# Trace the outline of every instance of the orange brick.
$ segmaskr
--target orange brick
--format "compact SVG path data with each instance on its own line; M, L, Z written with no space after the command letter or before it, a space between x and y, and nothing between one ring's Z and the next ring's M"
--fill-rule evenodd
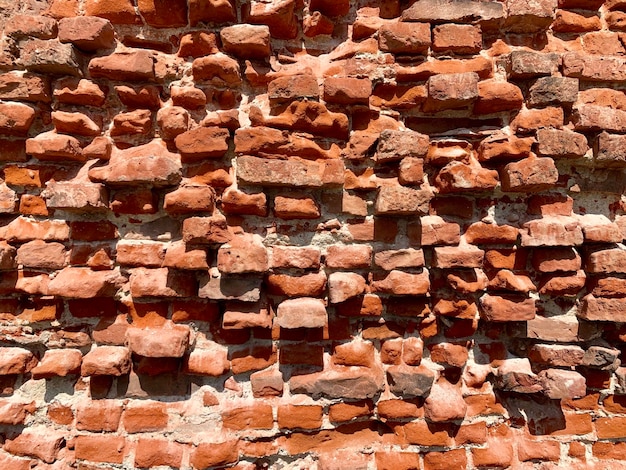
M429 452L424 457L424 470L464 470L467 466L466 449L456 449L444 452Z
M455 437L455 441L456 445L471 444L484 444L487 439L487 426L485 421L480 421L475 423L462 425L459 429Z
M293 429L297 428L306 429L316 429L322 426L323 409L321 406L315 405L284 405L278 407L277 416L278 426L281 428Z
M222 421L225 428L237 430L250 429L270 429L274 426L272 405L262 404L253 404L255 405L234 408L222 413Z
M543 460L558 461L560 458L560 444L555 441L541 441L526 439L518 441L517 445L518 449L518 456L521 461L536 460Z
M123 425L127 432L131 433L155 431L161 430L167 427L168 419L166 404L159 402L135 403L129 406L124 412L122 419Z
M373 404L371 400L360 400L362 401L347 403L339 403L331 405L329 409L329 418L331 422L340 422L349 421L356 418L370 416L373 411Z
M409 423L403 426L403 429L406 440L409 444L428 446L447 446L451 445L452 441L450 434L450 427L443 425L434 425L421 420Z
M377 470L420 470L419 453L399 452L376 452L375 457L376 466Z
M82 435L75 438L75 455L77 459L88 460L98 462L116 463L121 464L126 452L126 443L124 437L108 435Z
M622 438L626 437L626 417L618 416L610 416L612 417L601 418L595 421L596 433L598 438L601 439Z
M501 441L490 441L487 448L472 448L473 462L476 467L500 467L507 468L512 464L513 456L513 449L510 443Z
M594 456L600 459L609 459L626 460L626 442L595 442L592 447L592 452Z

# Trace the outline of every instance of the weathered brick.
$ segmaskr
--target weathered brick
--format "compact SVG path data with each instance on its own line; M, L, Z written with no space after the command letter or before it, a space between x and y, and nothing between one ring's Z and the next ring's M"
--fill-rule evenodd
M268 404L255 404L250 406L234 407L227 410L222 413L222 422L224 427L235 430L250 429L271 429L274 423L273 416L272 406Z
M415 4L406 9L402 13L402 21L409 21L443 22L466 23L480 22L489 27L491 23L495 23L505 17L505 9L502 3L493 1L489 1L477 3L472 1L466 0L455 3L454 5L442 0L422 0L419 4Z
M47 350L44 355L39 364L30 371L34 379L47 378L58 376L64 377L68 375L72 375L79 374L82 361L82 353L76 349L65 349L61 350Z
M267 159L249 156L242 156L237 158L238 172L238 178L244 183L269 186L319 187L339 184L343 182L343 162L338 160L308 161L297 158L292 158L284 160Z
M110 22L104 18L92 17L84 17L64 18L60 20L58 25L59 33L58 32L59 41L63 43L69 42L74 44L78 48L85 51L95 51L99 49L107 49L113 47L115 43L115 32Z
M557 129L539 129L537 132L537 140L538 144L537 151L538 155L548 156L554 158L572 158L581 157L585 155L588 149L588 145L586 137L582 134L576 133L566 129L561 130Z
M91 350L83 357L83 361L81 367L81 376L102 375L107 375L120 376L130 372L131 366L131 355L129 350L125 347L113 346L100 346Z
M583 242L583 233L578 221L568 217L552 216L525 222L521 231L521 243L523 247L560 246L570 246L581 245Z
M458 449L442 452L428 452L424 457L424 466L425 470L453 470L451 469L460 470L465 469L467 464L467 458L464 449Z
M554 19L557 5L557 0L543 0L530 4L521 4L512 0L507 1L507 17L504 25L507 30L516 33L531 33L542 30L547 29Z
M379 31L379 48L383 51L398 54L421 54L427 51L431 43L431 34L429 25L426 23L406 23L401 22L397 23L384 24Z
M535 316L535 300L531 298L507 297L487 294L480 298L480 307L479 311L482 318L488 321L500 322L507 321L521 321L532 320Z
M86 401L82 403L77 407L76 424L77 429L88 431L106 431L113 432L118 429L123 409L122 402L111 400L94 400L92 401Z
M201 442L192 452L190 462L196 469L210 468L210 467L227 465L235 463L239 460L238 443L238 438L220 442Z
M149 81L154 79L154 62L152 54L148 51L144 50L135 50L137 51L117 52L107 56L93 58L89 63L89 72L92 78L107 78L112 80L127 81Z
M282 405L278 407L277 414L277 420L279 428L294 429L317 429L322 426L323 408L318 405Z
M293 328L319 328L324 327L327 323L327 317L326 308L323 301L319 299L309 298L302 298L285 300L278 305L276 320L277 324L282 328L290 329Z
M478 87L479 77L477 73L473 72L467 72L463 73L454 73L434 75L429 78L427 83L428 97L424 106L424 111L433 112L449 109L461 108L469 105L478 98Z
M607 249L591 252L588 257L586 263L586 270L590 273L626 273L626 250L619 248L609 248Z
M33 457L40 459L49 464L54 462L65 440L63 433L51 431L37 426L36 428L26 429L14 439L7 440L4 445L4 450L15 455Z
M428 212L429 202L435 196L429 187L417 189L403 186L386 184L382 186L379 190L375 205L375 212L379 215L398 215L425 214Z
M123 460L127 450L125 438L121 436L109 435L78 435L75 440L75 454L77 459L99 462L114 463L121 464Z
M224 2L212 0L191 0L189 3L189 18L191 26L195 26L201 22L209 22L222 23L235 21L237 16L235 11L234 6L230 0Z

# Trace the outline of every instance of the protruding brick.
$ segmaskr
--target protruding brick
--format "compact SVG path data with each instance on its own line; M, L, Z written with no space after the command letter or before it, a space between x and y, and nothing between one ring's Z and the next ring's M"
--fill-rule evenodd
M235 463L239 460L238 443L238 439L233 439L228 441L216 442L201 442L193 451L191 455L190 461L194 468L199 469L227 465Z
M112 48L115 43L115 32L110 22L103 18L84 16L78 16L71 18L64 18L59 21L59 39L61 43L70 42L80 49L89 52L98 50Z
M126 333L126 340L128 347L133 353L146 357L182 357L186 351L189 343L189 327L185 325L177 325L158 329L154 328L129 328Z
M128 348L116 346L100 346L93 349L84 356L81 368L81 376L104 375L121 376L129 373L131 368L131 354Z
M82 353L76 349L47 350L44 355L40 363L34 368L31 371L33 378L38 379L59 376L63 377L80 373L82 358Z
M231 0L222 1L218 0L189 0L189 18L191 26L196 26L199 22L218 23L233 22L238 18L233 4Z
M426 52L430 46L431 42L431 34L429 25L426 23L406 23L400 22L398 23L391 23L383 25L379 31L379 46L382 51L397 54L422 54Z
M155 78L154 71L154 61L151 53L146 50L135 50L137 51L118 52L102 57L93 58L89 63L89 72L92 78L107 78L112 80L127 81L150 81Z
M466 72L464 73L455 73L434 75L429 78L427 83L428 93L428 98L424 106L425 111L434 112L449 109L461 108L470 104L478 98L478 88L479 76L474 72Z
M488 321L500 322L511 321L521 321L532 320L535 316L535 300L531 298L525 298L507 297L485 294L480 300L480 314L482 318Z
M278 305L276 321L281 328L291 329L292 328L320 328L325 326L327 322L327 317L326 308L323 301L319 299L307 298L300 298L296 299L289 299L282 302Z
M14 455L34 457L40 459L49 464L53 463L56 459L61 448L65 440L64 434L40 427L26 429L14 439L7 440L4 445L4 450Z

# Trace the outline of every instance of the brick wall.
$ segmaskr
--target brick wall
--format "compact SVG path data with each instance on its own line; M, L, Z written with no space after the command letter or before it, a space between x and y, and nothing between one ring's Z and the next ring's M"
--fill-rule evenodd
M625 0L416 0L31 0L0 3L0 463L2 470L178 469L445 470L485 468L548 469L626 469L626 368L619 363L626 341L626 6Z

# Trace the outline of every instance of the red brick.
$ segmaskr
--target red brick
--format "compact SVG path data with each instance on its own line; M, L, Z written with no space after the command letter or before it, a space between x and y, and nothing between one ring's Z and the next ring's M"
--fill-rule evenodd
M333 245L328 247L326 257L326 266L330 268L349 269L369 268L372 260L372 248L368 245L347 245L345 246Z
M429 446L446 447L452 445L452 439L449 430L449 428L444 425L429 424L425 421L421 420L405 424L402 428L406 441L410 444L425 446Z
M48 406L47 415L48 417L53 423L64 426L71 425L74 419L74 414L71 407L63 405L57 402L53 402Z
M118 429L122 413L123 407L122 403L111 400L93 400L83 402L78 406L76 416L76 428L79 430L99 432L114 432Z
M159 402L134 402L126 407L122 416L122 424L128 433L132 433L156 431L160 431L166 428L168 423L168 417L166 404Z
M596 433L599 439L607 439L622 438L626 437L626 417L613 416L606 418L600 418L595 421L595 425Z
M476 267L478 268L482 266L484 255L484 251L473 246L469 246L465 247L435 247L435 266L439 268L453 268L460 267L469 268Z
M429 272L424 268L421 273L416 274L408 273L398 270L393 270L380 280L373 280L370 285L373 293L377 292L397 295L425 295L429 292L430 285Z
M229 356L231 360L231 367L233 374L239 374L252 371L265 369L273 364L277 362L276 348L271 345L257 345L255 346L249 346L243 349L229 351Z
M256 398L269 398L283 395L284 385L284 381L282 373L279 370L270 368L252 373L250 379L253 395ZM281 347L281 354L283 350Z
M626 298L596 298L591 293L582 298L581 306L578 312L578 316L583 319L591 321L604 321L619 322L626 321L626 309L625 311L626 302Z
M441 193L446 193L477 191L491 190L496 187L499 181L497 171L484 168L480 166L477 162L469 164L461 162L451 162L439 171L435 179L435 184Z
M320 209L314 198L306 196L292 197L277 195L274 200L274 213L276 217L286 220L299 219L315 219L320 217Z
M441 52L448 51L460 54L473 54L481 50L482 44L482 35L479 27L471 25L444 24L436 26L433 30L433 42L432 47L434 51Z
M140 438L137 443L135 454L135 466L143 468L151 468L157 466L167 466L179 468L181 464L185 447L183 444L162 439L152 439Z
M113 47L115 43L115 32L110 22L105 19L94 17L82 17L78 16L73 18L64 18L60 20L58 25L59 31L58 35L60 42L70 42L83 51L95 51L99 49L107 49Z
M363 103L367 104L372 91L372 84L369 78L333 77L328 77L324 83L324 100L327 102L342 104L352 104Z
M498 322L505 321L521 321L532 320L535 316L535 302L533 298L510 297L491 295L487 294L480 299L480 314L482 318L488 321L494 321Z
M222 412L222 423L225 428L236 430L251 429L271 429L274 423L273 416L272 406L267 404L255 404L250 406L236 407Z
M478 84L478 98L474 105L473 111L477 114L488 114L502 111L515 110L520 109L524 100L523 95L519 87L513 83L502 81L495 79L482 80Z
M227 214L255 215L265 217L268 213L266 193L256 193L250 194L235 188L228 188L222 195L221 203L223 212Z
M189 355L185 363L185 370L188 374L206 376L219 376L228 372L230 368L230 364L227 358L227 351L222 349L218 350L204 350L195 348Z
M427 51L431 43L431 34L429 25L425 23L404 23L400 22L386 24L381 27L379 31L379 47L382 51L397 54L421 54Z
M454 385L444 378L440 378L432 387L424 403L424 416L427 421L433 423L439 423L464 419L467 411L467 406L462 396L460 385Z
M184 325L180 325L164 324L165 327L160 329L152 328L129 328L126 333L126 340L128 347L133 353L146 357L182 357L186 351L189 344L189 337L190 331L188 326Z
M536 192L548 189L555 185L558 180L559 174L554 162L551 158L544 158L530 157L520 161L507 164L502 170L500 175L503 191L508 192Z
M329 420L332 422L343 422L353 420L353 419L366 417L372 415L374 406L370 399L356 402L349 402L333 404L329 408Z
M513 450L511 444L506 442L490 441L486 448L472 448L471 451L474 465L478 467L496 467L507 468L512 464L513 456Z
M64 377L68 375L75 375L80 373L82 358L82 353L76 349L64 349L62 350L47 350L44 355L41 361L36 367L31 370L32 376L36 379L53 377L58 376Z
M335 364L347 366L363 366L368 367L372 365L374 361L374 348L372 342L356 341L335 346L333 357L333 361Z
M153 58L150 52L145 50L134 50L136 51L120 52L114 53L104 57L97 57L92 59L89 63L89 72L93 78L107 78L112 80L129 81L149 81L154 78L154 67Z
M310 161L294 157L287 160L266 159L246 155L237 158L238 172L238 177L240 181L246 184L269 186L293 186L301 188L308 187L317 188L325 186L334 186L343 183L343 175L344 171L343 162L337 159L333 159ZM301 129L308 132L317 133L315 129L310 129L307 124L305 129ZM326 132L334 132L335 126L331 125Z
M80 435L75 438L75 455L77 459L120 464L122 463L126 453L126 442L124 437L111 435Z
M193 76L196 81L207 80L220 85L235 86L241 83L240 67L237 61L226 55L221 53L217 53L212 55L195 59L192 64L193 70Z
M595 442L592 446L592 452L594 457L604 460L612 459L617 460L623 460L626 450L626 442Z
M55 461L65 439L63 434L47 429L38 427L36 428L26 429L14 439L5 441L4 450L10 453L20 456L28 456L40 459L47 463L51 463Z
M238 444L238 440L231 440L227 441L213 443L201 442L192 452L190 462L194 469L203 469L216 466L221 466L236 463L239 459Z
M397 399L392 399L388 400L382 400L377 403L377 412L380 417L384 419L390 420L407 419L423 417L423 410L415 403Z
M37 360L33 353L25 348L13 347L2 347L0 350L0 375L24 374L28 372L37 365Z
M455 73L435 75L430 77L427 83L428 93L428 98L424 106L424 110L429 112L460 108L466 107L478 98L478 88L479 76L474 72L467 72L463 73Z
M81 371L81 376L102 375L108 375L119 376L129 373L131 366L131 359L130 352L126 347L110 346L100 346L93 349L84 356Z
M442 452L429 452L424 455L424 470L450 470L455 469L462 470L466 468L467 463L465 449L458 449Z
M278 305L276 320L277 324L282 328L292 329L293 328L321 328L325 326L327 322L327 316L326 309L323 300L306 297L285 300Z
M586 137L582 134L576 133L566 129L539 129L537 132L537 139L538 143L537 152L540 155L549 156L553 158L574 158L584 156L588 149L588 145Z
M278 424L279 428L296 429L317 429L322 426L323 408L317 405L282 405L278 407Z
M375 455L376 466L377 470L420 470L419 454L411 452L395 452L376 452Z
M201 22L209 22L222 23L235 21L237 16L233 4L231 0L229 0L222 2L211 0L191 0L189 3L189 18L191 26L195 26Z

